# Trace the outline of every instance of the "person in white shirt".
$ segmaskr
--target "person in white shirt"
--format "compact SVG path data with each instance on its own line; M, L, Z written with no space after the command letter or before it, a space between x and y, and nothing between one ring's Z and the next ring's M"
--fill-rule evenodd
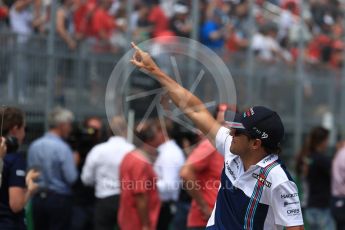
M220 153L224 154L224 165L221 177L221 185L218 192L216 203L206 228L210 230L231 229L251 229L276 230L280 229L293 230L304 230L303 221L297 187L284 166L278 158L280 142L284 134L284 127L278 114L271 110L262 106L255 106L240 114L234 114L235 122L231 122L231 116L226 118L224 126L215 120L199 98L180 85L159 68L148 53L144 52L133 43L131 44L135 50L131 63L136 66L147 71L159 81L162 86L166 88L169 96L176 106L184 112L186 116L192 120L199 130L203 132L216 147Z
M96 204L95 205L94 222L96 230L113 230L117 223L117 214L119 202L120 189L119 172L119 168L122 161L126 154L134 149L134 145L130 143L126 140L127 132L127 127L124 120L120 117L114 117L111 122L111 126L114 134L107 142L96 145L90 152L87 157L84 166L82 170L81 179L84 184L95 187Z
M162 129L163 128L158 129L158 136L164 143L158 147L158 156L154 164L154 169L158 177L157 185L160 196L162 203L157 229L163 230L168 229L171 221L174 215L173 211L175 203L178 199L180 190L180 181L179 172L185 161L185 158L182 150L177 144L171 137L173 126L168 122L166 122L167 132L166 134Z

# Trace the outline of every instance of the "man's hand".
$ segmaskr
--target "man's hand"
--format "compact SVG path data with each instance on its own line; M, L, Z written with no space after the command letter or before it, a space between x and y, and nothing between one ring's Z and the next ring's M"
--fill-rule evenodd
M135 50L135 52L131 60L130 60L132 64L147 71L155 76L162 86L166 89L169 96L175 105L189 118L193 121L197 128L201 130L209 139L213 144L218 131L221 126L212 116L207 109L201 100L191 93L191 92L184 88L175 81L161 70L152 59L149 54L143 51L133 43L130 43Z
M36 170L35 169L31 169L27 174L25 180L26 178L26 183L28 190L28 191L30 194L31 195L35 193L37 191L39 187L37 183L33 181L35 180L39 177L40 173Z
M130 59L131 63L140 68L142 68L154 74L159 72L160 70L159 68L148 53L143 51L132 42L131 44L135 51L131 60Z
M4 158L5 155L7 151L6 142L5 138L1 137L0 142L0 157L1 159Z

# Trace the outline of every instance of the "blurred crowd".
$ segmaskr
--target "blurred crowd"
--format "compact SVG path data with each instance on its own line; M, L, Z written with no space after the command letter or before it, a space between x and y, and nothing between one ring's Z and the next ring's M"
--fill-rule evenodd
M59 106L49 113L49 130L30 144L27 153L21 151L26 129L25 115L20 109L13 107L3 107L1 113L3 118L2 135L0 146L0 170L2 170L0 193L0 226L2 230L45 230L50 229L93 230L112 230L116 229L127 230L140 229L145 230L184 229L195 230L204 229L211 214L220 184L220 177L224 164L224 158L205 137L198 133L192 132L167 120L162 123L157 119L151 118L129 129L123 117L116 116L111 119L109 127L105 126L101 118L94 116L88 117L80 124L73 128L74 114L70 111ZM302 149L296 156L296 179L300 194L288 194L283 196L300 196L302 201L306 229L339 230L345 229L345 188L343 183L345 176L345 143L339 143L335 154L329 151L329 130L320 126L313 128L307 136ZM226 104L219 104L213 116L220 122L224 122L224 113L229 110L234 111L234 107ZM131 142L127 138L129 130L134 131L134 138Z
M297 179L300 186L299 190L301 198L302 209L304 209L304 216L308 229L323 229L327 230L340 229L345 229L345 219L344 188L345 146L343 141L338 143L335 151L330 150L329 146L330 130L320 126L312 128L305 139L304 144L296 158L296 169Z
M134 141L127 140L128 126L121 116L116 116L111 119L110 126L106 128L101 118L93 116L87 118L80 124L73 128L74 114L70 111L59 106L51 111L48 118L49 130L41 137L30 143L27 153L21 152L26 130L25 113L16 107L3 107L0 112L3 118L2 129L3 136L0 147L0 165L2 172L2 181L0 189L0 229L5 230L20 230L29 229L40 230L57 229L86 230L90 229L109 230L119 229L126 230L141 229L145 230L184 229L204 229L214 206L220 182L220 176L224 161L223 156L217 152L210 142L200 134L192 132L167 120L162 123L157 118L151 118L134 126ZM227 109L227 105L220 105L215 113L217 120L224 120L224 113Z
M199 39L202 43L218 52L236 53L250 50L262 61L271 63L278 61L293 64L301 56L300 47L304 47L304 59L311 64L323 64L337 69L342 66L344 44L342 40L344 33L343 2L336 0L318 0L306 1L301 5L302 0L256 0L251 3L247 0L199 0ZM58 36L71 51L75 50L85 42L92 51L99 52L105 51L115 53L120 51L128 46L127 35L131 35L132 40L138 42L163 36L172 36L191 37L192 30L196 29L192 16L192 0L61 0L58 5L54 27ZM25 42L31 34L48 34L51 28L52 0L0 0L0 31L9 30L24 36L18 42ZM132 14L127 16L127 5L130 1L134 4Z

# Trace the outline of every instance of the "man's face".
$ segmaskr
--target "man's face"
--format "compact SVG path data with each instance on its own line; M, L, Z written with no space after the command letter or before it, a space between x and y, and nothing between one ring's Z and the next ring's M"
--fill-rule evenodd
M26 124L25 121L21 127L16 126L11 129L9 133L9 135L13 136L14 137L18 140L18 144L21 145L23 143L25 136L26 132L25 134L25 131Z
M26 126L25 121L21 127L20 129L19 127L18 134L17 138L20 145L23 143L23 142L26 134L25 129Z
M231 153L235 154L236 155L242 156L250 151L251 141L248 135L249 134L246 134L244 130L231 128L231 130L230 134L233 138L230 148Z

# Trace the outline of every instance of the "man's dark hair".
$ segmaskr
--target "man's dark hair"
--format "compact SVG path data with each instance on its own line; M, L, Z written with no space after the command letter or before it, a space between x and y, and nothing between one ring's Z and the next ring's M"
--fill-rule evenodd
M103 123L102 118L98 116L89 116L85 118L82 123L83 127L87 127L89 126L89 122L92 120L97 120L101 122L102 123Z
M150 120L143 123L138 123L140 124L136 125L136 128L134 132L134 139L133 141L135 146L140 147L146 142L150 141L154 139L157 131L157 123L154 121Z
M4 136L8 135L9 131L13 128L17 126L19 128L21 128L24 124L25 115L24 115L23 111L15 107L5 107L0 109L0 115L2 120L3 117L3 128L2 132Z
M266 153L269 154L273 154L271 153L279 155L282 151L281 147L277 146L275 148L269 147L267 147L263 145L263 147Z
M274 147L268 146L267 146L262 142L261 141L261 145L267 154L275 154L279 155L282 151L281 147L279 145ZM255 136L250 136L252 135L248 134L247 137L250 140L260 139L259 138Z

